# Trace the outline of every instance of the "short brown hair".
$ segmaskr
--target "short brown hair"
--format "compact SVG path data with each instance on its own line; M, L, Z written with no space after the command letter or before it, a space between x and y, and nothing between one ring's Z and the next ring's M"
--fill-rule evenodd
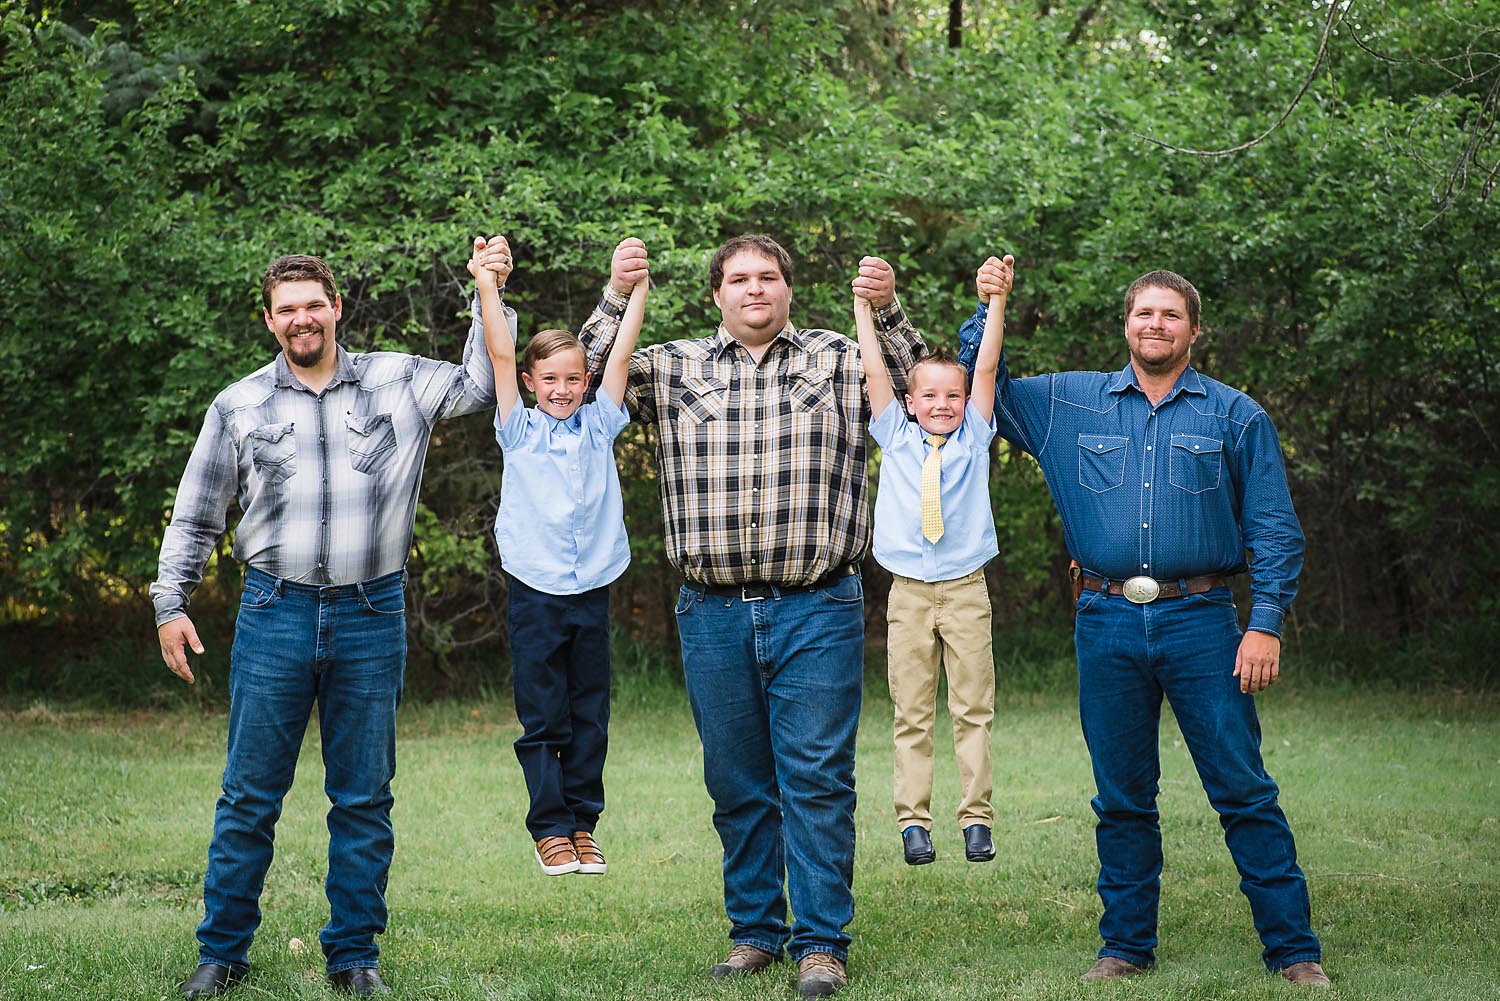
M1126 290L1124 298L1125 314L1129 315L1139 292L1150 287L1166 289L1182 295L1186 302L1190 327L1196 329L1199 325L1201 307L1199 293L1191 283L1181 276L1173 272L1165 270L1156 270L1137 278Z
M964 374L966 392L971 388L971 375L969 371L958 359L954 354L944 347L937 347L920 356L913 364L907 372L907 384L909 390L914 381L917 370L925 365L953 367Z
M332 271L322 259L309 255L288 255L273 261L267 268L261 284L261 291L264 309L270 310L271 294L275 287L286 282L314 280L322 284L330 305L339 297Z
M780 270L783 279L789 288L793 284L792 261L787 251L771 238L763 235L749 234L730 238L714 253L709 266L710 289L716 291L722 286L724 263L741 251L750 251L774 261Z
M541 361L567 350L574 349L584 352L583 345L577 336L565 329L551 328L540 332L533 336L526 346L522 358L523 369L529 373L533 371L535 365Z

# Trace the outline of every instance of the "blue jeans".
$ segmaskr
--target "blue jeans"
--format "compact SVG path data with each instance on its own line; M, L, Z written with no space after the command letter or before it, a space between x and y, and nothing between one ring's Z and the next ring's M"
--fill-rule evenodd
M231 656L227 757L204 885L205 916L199 927L200 961L245 970L251 942L261 918L258 902L273 853L274 828L294 775L302 740L314 703L318 710L328 800L329 851L326 890L332 914L320 937L329 973L377 965L378 951L373 938L386 927L385 889L393 848L391 780L395 771L395 717L403 686L406 642L403 570L362 584L320 587L290 583L252 568L247 573Z
M1271 971L1322 957L1319 941L1311 930L1309 896L1288 822L1278 803L1278 787L1265 771L1260 753L1261 734L1253 695L1242 694L1232 671L1241 635L1231 593L1222 587L1204 594L1136 605L1121 597L1086 591L1078 602L1075 628L1082 728L1092 760L1097 792L1092 804L1097 817L1098 890L1103 906L1100 957L1115 956L1144 967L1154 964L1162 856L1157 800L1160 775L1158 745L1162 696L1169 700L1209 800L1217 812L1263 947L1262 959Z
M704 781L715 806L713 821L723 847L724 894L731 939L779 956L789 944L793 961L815 951L846 959L850 938L844 930L853 917L854 789L855 739L862 697L864 619L862 584L857 574L814 592L784 593L749 601L682 588L675 608L688 692L704 753ZM788 896L796 924L788 928Z
M610 687L609 589L606 585L579 594L555 595L539 591L512 577L508 581L508 621L512 658L515 705L524 734L513 744L531 799L525 824L533 840L594 830L604 807L603 770L607 751Z

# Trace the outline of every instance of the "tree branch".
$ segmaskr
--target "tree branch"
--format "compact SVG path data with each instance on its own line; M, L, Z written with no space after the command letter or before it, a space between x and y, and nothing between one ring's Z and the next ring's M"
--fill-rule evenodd
M1334 28L1348 12L1342 0L1333 0L1330 5L1316 57L1305 80L1289 105L1275 122L1261 134L1252 139L1233 147L1215 150L1206 150L1181 147L1132 130L1130 134L1170 151L1206 157L1215 157L1231 155L1254 147L1278 130L1289 118L1309 89L1327 55L1329 40Z

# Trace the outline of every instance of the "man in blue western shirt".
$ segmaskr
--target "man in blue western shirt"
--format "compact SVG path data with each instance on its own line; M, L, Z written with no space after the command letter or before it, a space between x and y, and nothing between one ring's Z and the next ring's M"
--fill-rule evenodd
M1291 503L1277 434L1263 409L1247 396L1200 374L1190 366L1190 351L1199 334L1200 297L1192 284L1170 271L1154 271L1133 282L1124 296L1129 363L1117 373L1071 372L1012 379L1002 356L997 380L995 413L1001 435L1038 459L1059 512L1069 551L1082 567L1075 628L1082 726L1095 774L1102 948L1085 981L1136 975L1154 966L1162 853L1156 800L1159 780L1158 735L1162 695L1169 700L1239 872L1269 969L1300 985L1325 987L1320 942L1311 929L1308 891L1276 785L1263 768L1254 695L1278 680L1281 624L1295 594L1304 540ZM982 303L1009 287L1010 269L992 257L978 271L976 286ZM1241 632L1227 577L1249 570L1252 598L1248 629ZM983 304L960 331L960 359L972 370L987 310Z

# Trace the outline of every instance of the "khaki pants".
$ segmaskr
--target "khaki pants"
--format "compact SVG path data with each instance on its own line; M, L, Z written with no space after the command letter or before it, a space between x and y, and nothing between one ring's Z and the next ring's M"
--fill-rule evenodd
M976 823L993 826L990 733L994 715L995 673L992 651L991 607L982 568L960 579L928 583L895 575L888 603L888 669L890 693L894 704L894 801L899 831L913 825L932 829L930 806L934 769L933 739L939 670L946 670L949 707L961 783L961 799L956 814L960 829Z

